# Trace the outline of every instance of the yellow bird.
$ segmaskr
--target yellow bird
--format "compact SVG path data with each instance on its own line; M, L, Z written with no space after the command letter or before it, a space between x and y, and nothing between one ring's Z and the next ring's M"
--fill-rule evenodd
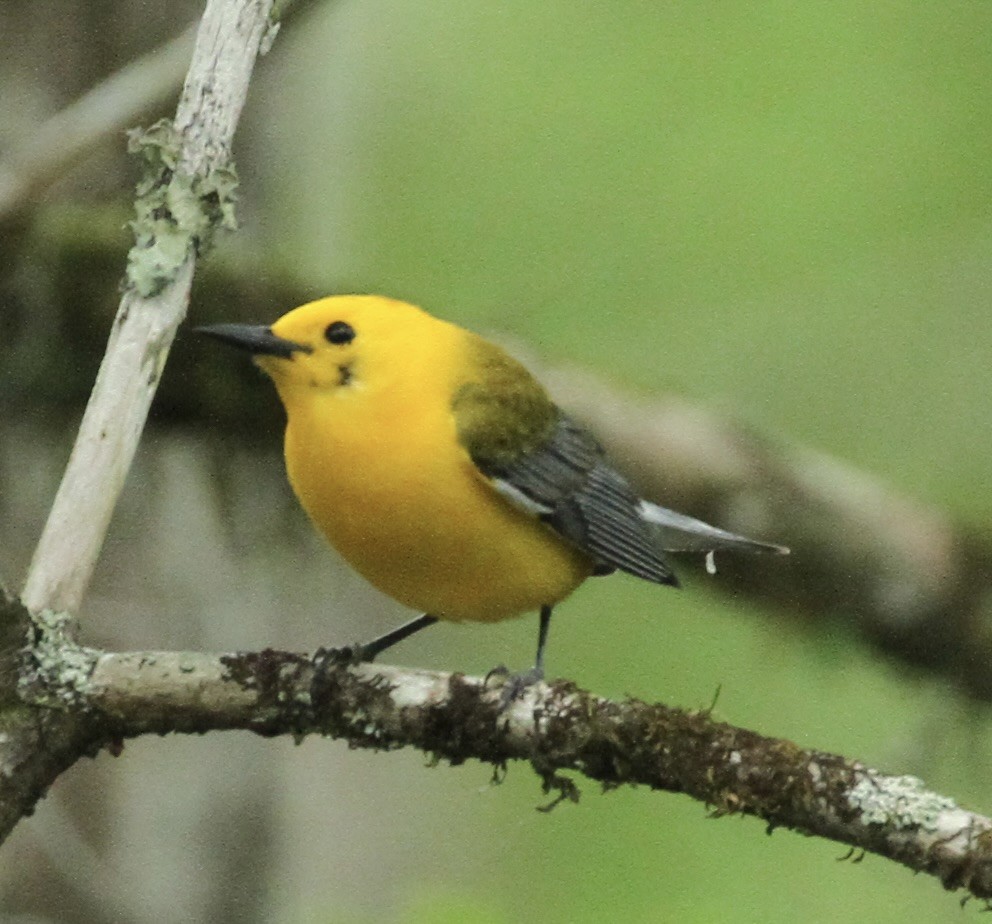
M273 381L286 411L285 456L289 482L312 521L347 561L375 587L424 615L358 648L358 657L367 660L436 620L490 622L539 610L540 626L535 668L519 676L519 686L541 678L551 610L589 576L621 570L659 584L678 585L663 551L710 552L724 548L780 553L788 550L738 536L640 499L625 479L612 468L596 440L554 404L532 375L498 346L407 303L374 295L327 297L291 311L270 327L221 323L198 331L250 352Z

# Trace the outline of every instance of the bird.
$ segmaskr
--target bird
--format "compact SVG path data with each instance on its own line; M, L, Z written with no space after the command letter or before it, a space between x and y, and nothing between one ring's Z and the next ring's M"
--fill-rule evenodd
M271 379L286 412L284 451L288 480L311 521L345 560L377 589L422 615L350 651L356 660L369 661L412 634L439 621L493 622L535 611L540 615L535 666L512 676L512 696L543 678L551 611L588 578L620 571L660 585L680 586L666 552L712 553L723 549L783 554L789 549L728 532L643 499L613 465L594 436L556 404L532 374L498 345L409 303L378 295L328 296L291 310L270 326L226 323L199 327L197 332L247 352Z

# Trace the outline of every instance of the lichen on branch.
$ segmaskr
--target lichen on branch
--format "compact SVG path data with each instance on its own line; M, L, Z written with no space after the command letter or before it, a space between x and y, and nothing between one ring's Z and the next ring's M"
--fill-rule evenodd
M128 255L127 280L143 297L155 296L172 281L179 269L190 255L202 256L207 252L218 229L235 230L237 226L234 210L238 180L236 169L231 162L210 166L204 174L187 173L181 162L182 138L172 121L163 119L146 129L136 129L128 133L128 151L143 160L143 175L137 186L135 205L136 217L131 223L136 240Z

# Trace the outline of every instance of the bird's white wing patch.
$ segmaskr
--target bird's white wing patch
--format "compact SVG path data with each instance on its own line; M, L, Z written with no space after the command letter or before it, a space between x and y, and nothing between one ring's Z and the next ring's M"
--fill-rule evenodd
M553 508L537 501L530 497L510 482L499 477L490 479L492 484L498 492L519 509L532 516L537 517L548 515L553 512Z

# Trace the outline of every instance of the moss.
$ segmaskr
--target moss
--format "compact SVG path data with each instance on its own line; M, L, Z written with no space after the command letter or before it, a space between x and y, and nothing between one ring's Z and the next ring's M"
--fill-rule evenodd
M74 622L67 614L45 611L30 617L30 645L25 649L18 684L18 694L23 700L32 704L67 710L85 705L86 687L91 676L97 655L96 650L80 646L73 637Z
M238 180L233 164L214 166L201 175L187 173L181 166L182 137L170 120L161 120L149 128L131 132L128 141L128 152L139 155L144 163L144 174L138 185L135 205L136 217L131 223L136 240L128 255L127 283L145 297L155 296L173 280L179 269L191 254L202 255L208 250L217 228L236 229L234 206Z

